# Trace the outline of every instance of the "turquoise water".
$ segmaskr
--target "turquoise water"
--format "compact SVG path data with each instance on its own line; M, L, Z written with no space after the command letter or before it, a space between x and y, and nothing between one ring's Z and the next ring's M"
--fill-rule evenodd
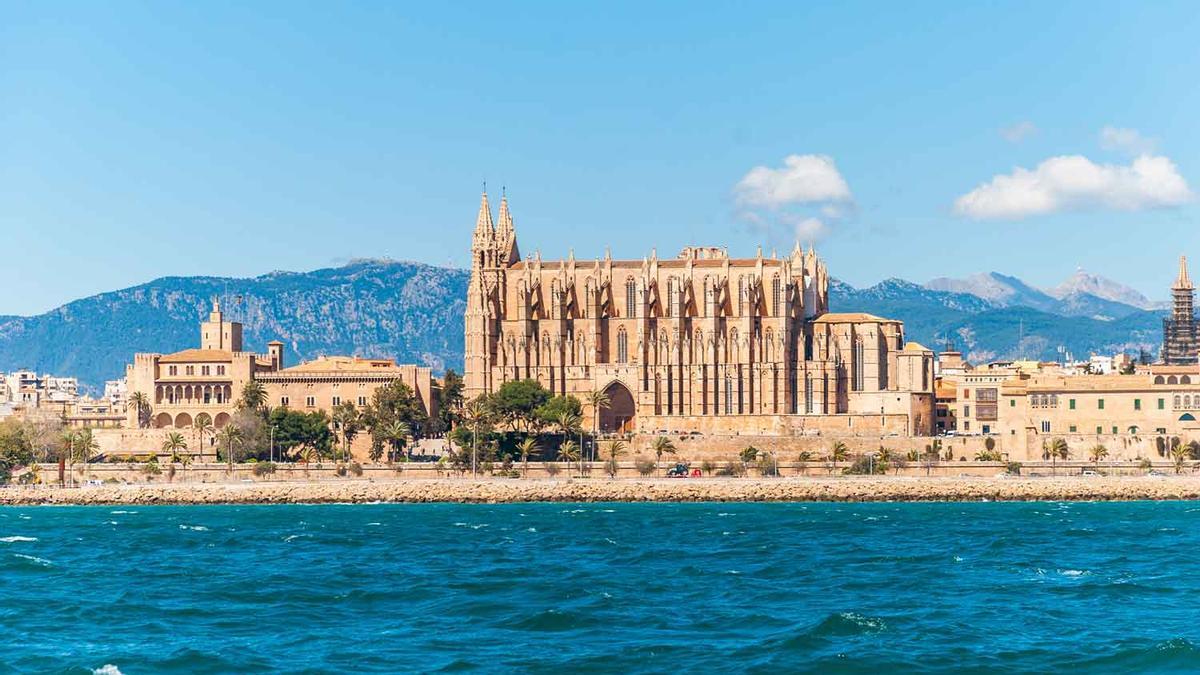
M0 508L0 671L101 673L309 671L734 672L1025 672L1067 670L1101 673L1200 669L1200 505L1189 503L1061 504L1046 503L970 504L587 504Z

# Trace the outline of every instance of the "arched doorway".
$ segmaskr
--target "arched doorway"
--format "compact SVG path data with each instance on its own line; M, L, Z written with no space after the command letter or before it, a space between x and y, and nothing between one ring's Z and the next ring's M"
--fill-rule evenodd
M161 429L170 427L173 422L173 417L168 413L164 412L158 414L155 418L155 427Z
M222 429L230 422L231 418L229 414L224 412L222 412L217 414L213 422L214 427L218 429Z
M175 419L175 427L178 429L184 429L192 427L192 419L190 415L186 413L179 413Z
M628 388L620 382L613 382L604 391L610 399L609 407L600 410L599 428L602 433L630 433L635 429L636 415L636 404L632 395Z

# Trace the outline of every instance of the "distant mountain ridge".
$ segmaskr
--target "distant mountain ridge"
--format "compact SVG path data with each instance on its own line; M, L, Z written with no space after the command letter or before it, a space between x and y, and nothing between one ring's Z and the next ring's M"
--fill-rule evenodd
M228 316L245 324L245 347L260 352L271 339L285 341L285 358L292 363L329 353L393 358L429 365L439 374L447 368L461 370L463 359L463 319L468 273L464 270L388 260L357 260L341 267L302 272L274 272L247 279L208 277L166 277L143 284L74 301L44 314L28 317L0 317L0 370L24 368L76 377L95 390L106 380L119 378L135 352L171 352L197 345L198 322L206 317L212 296L225 297ZM1147 310L1112 298L1141 302L1115 285L1080 279L1056 295L1031 287L1014 277L993 273L960 279L937 279L924 285L890 278L867 288L856 288L833 278L830 283L831 309L840 312L862 311L905 321L907 337L936 350L954 345L975 362L1006 358L1061 358L1060 348L1079 356L1144 349L1156 354L1161 338L1162 311Z

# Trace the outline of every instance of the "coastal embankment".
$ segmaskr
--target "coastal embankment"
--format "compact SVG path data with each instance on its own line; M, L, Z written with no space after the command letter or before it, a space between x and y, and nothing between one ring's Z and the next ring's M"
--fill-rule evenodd
M695 502L708 501L780 502L958 501L1103 501L1200 499L1200 477L1194 476L989 478L877 477L702 478L698 479L578 479L538 480L498 479L417 479L211 483L184 483L149 485L104 485L75 488L15 487L0 489L0 505L219 504L348 503L394 502L398 503L611 502Z

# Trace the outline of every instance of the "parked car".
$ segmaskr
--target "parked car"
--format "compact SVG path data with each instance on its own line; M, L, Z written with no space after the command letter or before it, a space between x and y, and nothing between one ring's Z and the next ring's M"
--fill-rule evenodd
M676 478L688 478L690 473L690 469L688 465L683 463L678 463L667 471L667 477Z

